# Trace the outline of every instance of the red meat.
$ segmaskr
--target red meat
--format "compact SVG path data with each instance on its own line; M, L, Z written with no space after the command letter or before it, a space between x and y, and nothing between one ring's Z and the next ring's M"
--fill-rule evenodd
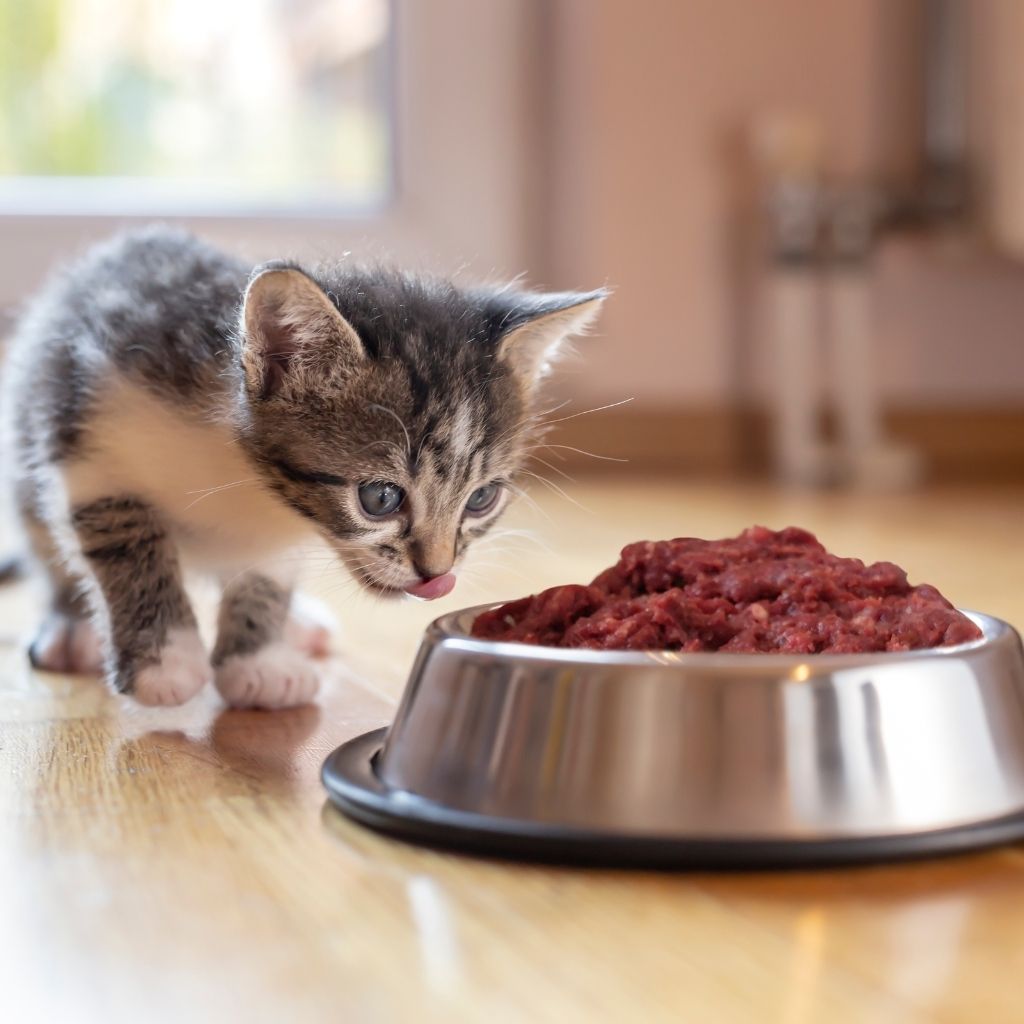
M734 538L716 541L692 539L634 543L624 548L618 563L601 573L589 586L572 585L553 588L481 614L473 623L473 637L560 647L618 650L661 650L799 654L901 651L952 645L979 639L981 630L930 585L910 586L903 570L888 561L865 565L861 560L830 555L809 531L791 527L777 532L755 526Z

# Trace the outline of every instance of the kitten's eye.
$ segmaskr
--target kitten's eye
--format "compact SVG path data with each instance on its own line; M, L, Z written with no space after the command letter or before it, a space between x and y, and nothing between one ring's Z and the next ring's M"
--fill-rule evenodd
M398 510L404 502L405 492L401 487L394 483L386 481L371 481L360 485L358 493L361 506L366 515L375 518L386 516Z
M466 509L470 514L480 515L490 510L495 504L500 493L500 485L493 482L476 489L470 496L466 504Z

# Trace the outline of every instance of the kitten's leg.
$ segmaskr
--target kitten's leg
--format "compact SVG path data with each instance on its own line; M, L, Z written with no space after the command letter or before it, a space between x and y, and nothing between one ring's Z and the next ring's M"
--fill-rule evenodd
M307 634L297 638L304 642L296 645L289 636L289 611L292 599L291 586L262 573L250 572L235 579L225 587L220 609L217 641L213 654L217 688L228 704L235 707L281 708L306 703L314 699L319 683L318 672L309 655L316 647Z
M14 474L13 493L15 508L24 538L32 555L35 567L47 585L47 609L28 650L29 658L35 668L53 672L99 674L102 670L102 645L84 596L86 583L72 575L49 529L38 513L38 484L28 473Z
M65 673L99 674L103 668L102 641L94 624L85 596L86 581L76 578L68 571L47 527L36 515L27 502L19 502L19 513L24 533L36 562L48 585L48 608L29 648L29 658L34 668L46 671Z
M130 497L102 498L73 509L71 521L83 558L95 581L109 620L108 678L114 689L148 705L182 704L196 694L213 674L197 630L195 618L184 590L174 544L157 514L148 504Z

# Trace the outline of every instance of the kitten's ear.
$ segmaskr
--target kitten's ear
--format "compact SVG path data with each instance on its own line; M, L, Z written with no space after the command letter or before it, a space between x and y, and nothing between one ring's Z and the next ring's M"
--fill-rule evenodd
M356 332L315 282L300 270L292 268L270 268L260 272L249 282L242 309L243 363L249 385L264 398L275 393L288 378L300 380L313 374L330 377L348 371L365 358L365 350Z
M559 347L570 337L584 333L595 320L608 293L604 288L591 292L519 296L515 307L506 313L500 326L503 332L498 342L498 358L504 361L531 386L546 374Z

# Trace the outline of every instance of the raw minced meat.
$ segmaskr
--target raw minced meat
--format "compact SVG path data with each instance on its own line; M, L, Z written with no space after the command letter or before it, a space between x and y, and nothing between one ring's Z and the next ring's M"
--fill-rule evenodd
M959 644L981 638L980 629L930 585L910 586L904 571L888 561L865 565L861 560L830 555L810 532L792 527L777 531L756 526L731 539L709 541L689 538L631 544L624 549L618 562L589 584L556 587L480 614L472 626L473 637L559 647L613 650L659 650L802 654L902 651Z

